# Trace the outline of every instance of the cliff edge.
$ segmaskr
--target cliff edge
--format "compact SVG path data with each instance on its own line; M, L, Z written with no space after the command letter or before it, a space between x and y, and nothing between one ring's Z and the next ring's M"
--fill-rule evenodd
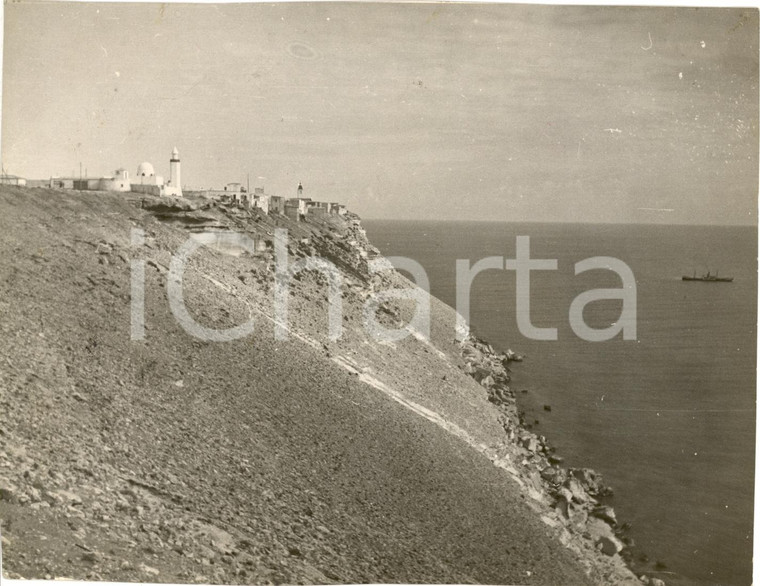
M332 216L301 222L208 203L110 194L1 186L0 277L0 323L0 523L5 577L188 583L329 583L642 584L625 568L610 512L596 501L601 488L593 472L563 470L543 440L522 428L508 383L508 357L476 339L455 340L455 311L430 297L430 337L411 330L401 340L376 340L366 328L367 306L382 327L404 331L413 317L414 303L383 300L382 292L414 287L393 269L373 270L369 262L380 258L354 215ZM320 271L304 270L288 281L286 322L275 304L276 266L285 257L289 263L321 257L340 269L341 336L330 335L328 282ZM231 341L212 341L189 333L169 306L172 263L189 241L210 244L192 252L181 279L185 312L195 324L220 332L250 322L254 331ZM141 320L135 321L135 299L145 299ZM252 244L246 250L231 234L244 233ZM144 283L136 289L134 276L142 270Z

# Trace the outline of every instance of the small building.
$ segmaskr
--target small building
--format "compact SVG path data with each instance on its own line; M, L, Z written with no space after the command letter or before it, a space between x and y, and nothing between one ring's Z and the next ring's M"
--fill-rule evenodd
M224 202L234 203L241 205L243 201L248 205L249 199L247 192L240 183L228 183L221 189L210 189L202 191L201 193L203 197Z
M97 191L99 184L99 178L92 178L84 177L86 178L73 179L73 185L72 189L79 191L83 191L90 190Z
M74 178L60 177L51 177L49 181L49 188L54 189L74 189Z
M346 206L337 202L331 202L329 205L329 213L335 215L345 215L346 211Z
M302 212L297 199L290 199L285 202L284 207L284 215L288 218L297 222L301 221L304 216Z
M303 197L304 190L300 180L297 189L297 197L293 198L290 198L285 201L285 205L286 209L290 206L296 206L298 210L299 217L305 217L307 211L308 203L312 201L311 198Z
M252 196L252 202L250 207L260 209L264 214L269 215L273 213L284 214L284 200L282 197L276 196L266 193L264 187L255 187Z
M122 168L115 170L113 176L105 177L52 178L48 181L46 186L52 188L71 189L81 191L106 191L127 192L131 191L131 185L128 171Z
M248 201L248 195L245 188L239 183L229 183L224 186L223 190L229 199L229 201L238 205L239 206L247 207Z
M263 213L267 215L269 214L271 196L263 193L254 193L252 196L251 208L255 208L259 209Z
M307 213L307 209L308 203L312 201L311 198L288 198L285 203L285 207L288 207L288 205L297 207L299 214L304 215Z
M20 186L26 186L28 181L24 178L14 175L4 174L0 174L0 184Z
M285 215L285 198L281 196L270 195L269 198L269 214L275 214Z
M128 171L122 168L115 170L113 177L105 177L98 180L97 190L102 191L108 191L127 192L131 191L131 186Z
M324 202L312 201L308 201L306 204L306 211L308 215L315 216L321 216L329 214L329 203Z

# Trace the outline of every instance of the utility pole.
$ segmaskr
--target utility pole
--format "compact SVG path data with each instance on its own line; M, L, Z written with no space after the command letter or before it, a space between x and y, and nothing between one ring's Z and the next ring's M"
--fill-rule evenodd
M250 192L250 173L248 173L247 176L247 190L249 194Z

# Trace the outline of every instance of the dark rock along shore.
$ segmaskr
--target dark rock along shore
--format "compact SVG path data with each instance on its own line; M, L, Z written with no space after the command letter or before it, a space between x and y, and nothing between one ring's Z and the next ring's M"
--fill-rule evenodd
M475 337L455 342L455 311L431 297L431 340L411 336L390 345L372 342L362 326L364 301L383 290L412 286L395 270L369 275L366 260L379 254L366 239L357 216L329 217L298 224L239 209L108 194L3 187L0 275L2 310L0 348L0 513L6 577L201 583L327 583L408 582L522 584L659 584L658 580L639 580L626 567L619 553L625 543L599 477L591 470L566 470L545 440L523 427L508 379L513 353L499 354ZM255 317L255 334L230 343L202 342L185 333L171 314L166 297L167 266L191 230L229 229L271 240L275 226L290 230L290 260L320 255L343 270L343 336L335 342L328 340L326 286L318 273L305 272L292 282L288 342L273 339L273 256L271 251L236 257L205 249L194 256L184 278L185 300L193 317L207 327L228 328ZM146 260L146 339L130 342L130 260ZM377 318L388 327L405 327L413 313L411 304L386 302ZM129 247L132 227L146 231L144 248Z

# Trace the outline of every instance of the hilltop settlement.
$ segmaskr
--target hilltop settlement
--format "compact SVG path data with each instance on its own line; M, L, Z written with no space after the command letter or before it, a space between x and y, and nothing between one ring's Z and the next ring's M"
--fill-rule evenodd
M328 214L345 215L346 207L338 202L315 201L308 197L304 197L303 187L299 181L296 197L289 198L265 193L264 187L255 187L253 191L239 183L228 183L221 189L183 190L181 179L181 162L178 149L174 147L169 161L170 175L168 181L156 173L153 165L149 162L143 162L138 165L136 174L132 178L125 168L116 169L112 176L95 178L81 177L52 177L41 180L32 180L5 173L0 174L0 184L55 189L70 189L80 191L95 191L146 194L161 197L198 197L235 205L242 208L261 210L264 214L277 213L297 221L304 220L307 214L314 216Z

